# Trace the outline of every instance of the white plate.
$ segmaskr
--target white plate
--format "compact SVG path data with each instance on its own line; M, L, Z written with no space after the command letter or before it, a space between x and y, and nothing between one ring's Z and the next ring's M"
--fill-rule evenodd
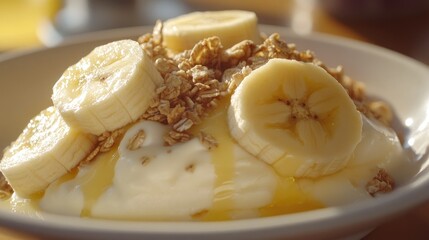
M410 148L415 154L415 158L422 166L420 172L404 186L383 197L357 204L274 217L223 222L132 222L85 219L49 214L43 214L43 221L0 210L0 225L36 234L60 237L114 239L188 239L193 238L216 239L264 239L279 237L283 239L295 238L330 238L350 235L372 228L390 216L400 213L429 199L429 175L427 150L429 141L429 96L426 92L429 88L429 70L427 66L399 54L374 46L344 39L323 35L298 36L283 28L271 26L260 26L265 33L279 32L287 42L294 42L300 50L310 49L329 66L343 65L347 74L358 80L365 82L369 93L386 100L393 105L397 116L397 122L407 126L403 133ZM95 46L117 39L126 38L136 39L138 35L151 31L151 27L140 27L98 33L82 36L58 47L22 53L0 56L0 108L2 112L0 123L0 148L4 147L17 137L30 118L50 104L51 87L65 69L87 53Z

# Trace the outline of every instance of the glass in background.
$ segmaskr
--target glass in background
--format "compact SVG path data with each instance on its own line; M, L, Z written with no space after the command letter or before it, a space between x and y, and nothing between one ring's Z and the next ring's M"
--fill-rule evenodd
M59 7L59 0L0 0L0 52L9 49L33 47L42 43L38 35L38 27L42 21L49 19L53 19L54 16Z

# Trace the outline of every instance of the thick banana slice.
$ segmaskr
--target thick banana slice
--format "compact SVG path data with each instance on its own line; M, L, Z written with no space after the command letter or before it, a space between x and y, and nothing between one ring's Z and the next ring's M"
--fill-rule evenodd
M261 38L257 26L257 18L254 12L234 10L229 10L227 11L221 11L195 12L177 17L166 21L163 27L163 32L164 42L167 47L175 51L180 52L187 49L191 49L197 42L207 37L218 36L221 40L223 46L227 48L243 40L248 39L253 41L256 43L261 43Z
M230 131L231 134L241 146L254 155L272 165L278 173L284 176L307 177L316 177L336 172L345 166L361 138L362 124L362 119L354 104L340 84L324 70L312 64L283 59L271 59L263 66L254 71L244 79L232 96L228 114Z
M53 107L49 107L32 119L17 140L10 145L6 150L0 164L0 169L7 180L16 193L21 196L27 196L45 189L49 184L77 165L95 146L97 142L96 136L83 133L68 126L61 117L58 111Z
M135 120L145 112L155 94L155 85L163 80L151 61L145 54L137 42L130 40L120 40L95 48L90 54L83 58L76 64L68 68L54 86L52 98L54 104L58 109L66 122L71 126L81 128L83 131L98 135L106 131L111 131L123 126Z

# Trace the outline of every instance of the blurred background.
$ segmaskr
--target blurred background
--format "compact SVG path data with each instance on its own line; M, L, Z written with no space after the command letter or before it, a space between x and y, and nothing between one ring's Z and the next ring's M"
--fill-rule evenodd
M299 34L309 34L313 32L321 32L375 44L396 51L422 62L429 66L429 0L248 0L244 1L226 0L101 0L0 0L0 59L3 54L30 48L55 46L70 37L85 33L116 28L147 25L153 25L157 19L165 20L172 17L192 11L205 10L239 9L257 12L260 24L269 24L287 27ZM378 228L364 239L426 239L429 235L429 203L396 218ZM33 239L23 237L0 229L0 239Z
M68 37L83 33L115 28L146 25L151 25L158 19L164 20L190 11L207 10L234 9L250 10L256 12L262 24L271 24L289 27L299 34L307 34L313 32L322 32L346 37L376 44L400 52L423 62L429 65L429 0L266 0L262 1L256 0L239 1L227 0L208 0L202 1L192 0L108 0L0 0L0 53L13 50L44 46L54 46Z

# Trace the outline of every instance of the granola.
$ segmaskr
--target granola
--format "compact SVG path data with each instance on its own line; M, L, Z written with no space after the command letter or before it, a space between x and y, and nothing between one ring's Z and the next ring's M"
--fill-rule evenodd
M384 169L380 169L377 173L373 178L373 179L368 182L366 186L367 192L372 196L374 196L379 193L386 193L390 192L394 189L395 185L395 183L393 179Z
M227 95L228 84L220 79L223 71L221 66L223 49L219 38L215 37L205 39L196 44L192 50L173 55L164 54L168 51L157 51L162 44L155 40L156 32L152 34L140 39L142 48L153 55L154 51L160 54L155 54L156 59L155 64L164 79L164 85L157 89L157 95L153 103L141 119L152 120L172 126L172 130L164 137L166 145L172 145L176 143L189 140L192 136L190 132L191 127L201 122L201 121L213 107L217 106L217 101L222 97Z
M81 167L86 165L90 163L95 159L98 154L110 151L113 147L114 145L118 143L120 138L121 138L125 131L124 127L116 130L112 132L107 131L101 134L98 138L98 145L92 150L88 156L79 163L78 167Z
M200 131L199 136L198 136L201 143L210 150L210 149L215 148L218 146L218 143L214 137L208 134L203 131Z
M128 143L127 148L128 149L132 151L135 150L139 149L143 145L146 135L145 136L145 131L141 129L137 134L132 137Z

